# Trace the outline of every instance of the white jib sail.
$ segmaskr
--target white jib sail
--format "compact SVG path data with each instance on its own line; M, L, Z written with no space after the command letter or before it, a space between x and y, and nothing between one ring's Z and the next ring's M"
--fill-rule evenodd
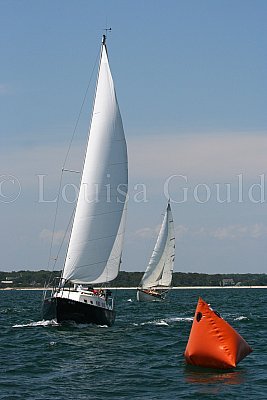
M155 247L146 270L141 281L141 287L144 288L159 287L157 286L169 287L171 284L175 255L175 242L174 227L173 218L170 205L169 202L164 217Z
M96 283L107 282L115 279L119 271L122 249L125 225L126 204L128 188L128 177L127 150L121 117L116 97L112 76L110 71L106 47L103 42L100 61L99 72L90 132L79 194L69 245L62 277L75 283Z

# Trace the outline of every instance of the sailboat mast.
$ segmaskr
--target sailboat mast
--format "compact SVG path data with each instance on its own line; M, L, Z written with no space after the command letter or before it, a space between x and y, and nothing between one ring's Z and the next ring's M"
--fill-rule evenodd
M121 255L124 233L125 217L126 211L125 206L128 182L127 150L122 121L108 59L106 44L106 35L103 35L102 40L99 67L87 146L85 155L78 199L62 278L66 281L70 280L74 283L102 283L115 279L118 273L119 262ZM118 194L122 184L126 189L124 201L118 200ZM111 194L105 194L108 186Z

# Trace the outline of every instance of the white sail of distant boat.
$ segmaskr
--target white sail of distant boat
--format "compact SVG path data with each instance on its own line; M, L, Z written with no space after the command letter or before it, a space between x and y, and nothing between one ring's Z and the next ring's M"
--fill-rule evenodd
M137 299L140 301L149 301L160 300L164 298L171 285L175 254L175 240L174 223L170 204L169 201L167 207L153 252L148 265L140 283L140 286L137 290Z
M93 289L91 285L110 282L115 279L119 271L124 237L128 178L127 149L121 117L109 64L106 45L106 38L104 34L102 43L97 84L89 137L76 209L68 249L60 283L50 298L44 300L44 318L56 317L58 321L71 320L78 322L89 322L100 324L112 325L115 318L112 299L109 291ZM69 284L74 284L73 288L66 288ZM86 289L84 285L90 285Z

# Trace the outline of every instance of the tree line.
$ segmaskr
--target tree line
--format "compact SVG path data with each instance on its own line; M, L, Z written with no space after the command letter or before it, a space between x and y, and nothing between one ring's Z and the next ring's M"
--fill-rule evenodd
M173 275L172 286L176 287L193 286L245 286L267 286L267 274L254 274L250 273L240 274L216 274L194 273L175 272ZM1 272L0 270L0 288L10 287L19 288L31 287L34 288L41 288L48 284L52 285L53 280L61 275L61 271L53 271L53 272L45 270L34 271L22 270L23 271ZM138 287L144 272L130 272L120 271L117 277L114 281L110 282L108 286L113 287Z

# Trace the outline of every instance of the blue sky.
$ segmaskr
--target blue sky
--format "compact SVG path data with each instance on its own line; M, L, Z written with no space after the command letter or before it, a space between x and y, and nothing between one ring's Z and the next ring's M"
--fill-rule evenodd
M144 271L152 251L166 201L166 183L168 179L177 236L175 271L210 272L266 272L267 206L266 180L267 122L267 83L266 28L267 1L226 1L193 0L175 1L60 1L0 0L1 73L0 78L0 165L1 185L0 212L2 225L0 270L47 268L49 245L55 207L54 201L61 168L91 74L92 79L68 164L72 168L80 169L90 116L95 77L92 73L98 54L103 28L112 26L108 39L109 56L128 143L130 182L130 199L122 269L128 271ZM73 205L62 201L56 231L60 240ZM136 196L140 185L146 185L146 203ZM40 202L40 179L44 181L44 201ZM73 198L70 185L69 200Z

